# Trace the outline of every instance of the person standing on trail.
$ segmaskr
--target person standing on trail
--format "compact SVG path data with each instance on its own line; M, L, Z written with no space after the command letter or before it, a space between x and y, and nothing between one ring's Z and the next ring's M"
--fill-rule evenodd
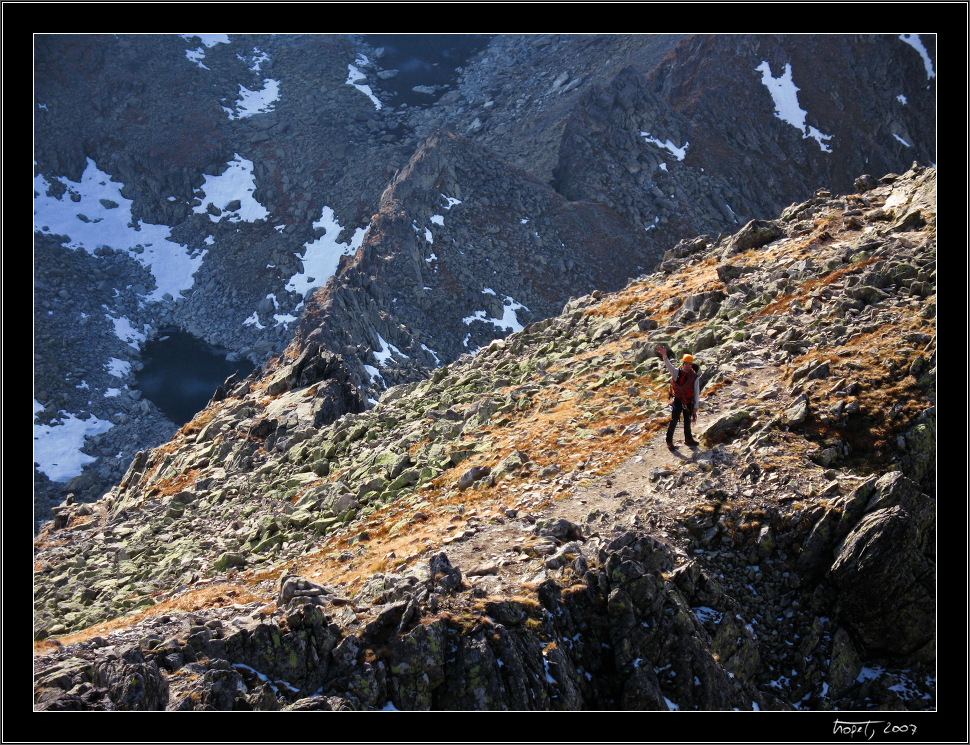
M691 432L691 421L696 422L696 412L700 397L699 367L694 364L692 355L684 354L681 361L681 367L675 367L668 358L666 348L662 345L656 347L656 351L662 358L668 371L671 375L671 390L673 397L671 416L666 435L666 442L668 449L674 450L673 437L679 418L683 415L685 438L685 444L692 447L700 444L693 438Z

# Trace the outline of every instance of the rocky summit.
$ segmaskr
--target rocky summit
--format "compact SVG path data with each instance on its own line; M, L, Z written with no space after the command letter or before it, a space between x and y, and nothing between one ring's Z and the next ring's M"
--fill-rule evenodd
M139 452L120 481L95 502L64 499L34 541L34 707L41 710L705 710L862 712L867 721L937 709L936 453L937 170L915 164L902 172L859 176L844 194L820 189L769 219L751 219L727 235L701 234L670 245L656 266L616 289L571 297L562 309L367 401L328 329L312 326L366 289L336 281L309 302L296 337L274 362L220 388L206 407L162 445ZM668 451L669 375L654 350L660 345L695 357L703 386L693 448L683 444L681 428ZM426 182L402 172L384 196L373 241L409 231L404 184ZM411 167L440 175L434 153L467 146L443 134L430 139ZM393 286L366 241L358 259L386 286ZM388 344L405 344L390 325L379 333Z

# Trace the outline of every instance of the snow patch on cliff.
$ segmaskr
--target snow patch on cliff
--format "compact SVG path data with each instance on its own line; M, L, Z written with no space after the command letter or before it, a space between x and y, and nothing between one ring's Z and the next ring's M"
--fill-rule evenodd
M474 322L481 322L491 324L501 331L512 333L522 331L524 327L519 321L517 315L518 310L529 311L527 307L507 296L503 296L503 316L494 318L488 316L486 310L480 310L462 319L465 324L470 326ZM496 291L486 287L482 292L486 294L497 295ZM466 335L463 343L467 348L470 335Z
M901 34L898 38L915 49L920 55L924 63L927 75L927 79L931 79L935 77L935 73L933 63L918 34Z
M775 107L775 116L793 126L803 133L803 137L815 139L822 151L832 153L832 149L827 146L827 141L832 139L832 135L826 135L813 126L807 126L806 122L807 112L800 107L797 97L798 87L793 84L791 63L786 63L784 71L781 76L776 78L772 76L770 65L767 61L763 61L755 70L762 73L761 81L771 94Z
M642 131L639 133L646 141L657 146L667 150L673 154L675 158L680 161L684 160L689 143L685 141L682 147L677 146L668 138L663 141L651 136L650 132ZM663 170L666 170L666 165L664 164Z
M293 275L285 286L285 290L299 294L302 298L312 288L324 285L337 271L341 256L352 256L362 244L366 229L358 227L349 243L339 243L337 239L341 232L342 228L336 218L333 209L325 206L322 210L321 217L313 223L313 228L323 228L324 234L315 240L304 245L305 251L301 257L303 264L303 271ZM302 300L296 309L302 306Z

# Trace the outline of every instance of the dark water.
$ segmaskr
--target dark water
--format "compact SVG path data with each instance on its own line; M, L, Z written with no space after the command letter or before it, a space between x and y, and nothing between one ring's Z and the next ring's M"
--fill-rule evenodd
M400 72L396 77L385 80L373 79L367 81L381 92L381 100L392 106L398 106L404 103L410 106L428 105L438 100L450 88L438 89L433 95L412 92L413 86L455 85L458 75L456 68L462 66L473 56L486 47L490 38L487 34L373 34L364 36L365 40L374 47L384 47L384 55L376 61L380 68L386 70L396 69Z
M197 337L178 329L163 329L156 338L146 343L142 355L143 369L136 374L137 386L144 396L157 406L173 423L180 427L189 421L208 403L216 389L234 372L239 371L239 379L248 375L255 366L247 360L231 361L226 358L226 352L206 343Z

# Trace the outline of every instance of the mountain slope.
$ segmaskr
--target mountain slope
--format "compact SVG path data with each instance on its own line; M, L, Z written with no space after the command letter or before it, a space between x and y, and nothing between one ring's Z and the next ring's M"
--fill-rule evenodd
M594 292L422 380L391 388L366 412L338 357L313 343L226 390L167 444L138 455L121 483L95 504L64 504L35 543L35 700L37 708L304 709L922 709L935 707L935 589L936 171L916 166L902 175L858 179L857 192L839 198L825 191L725 238L686 240L669 251L659 268L614 293ZM666 379L652 349L659 342L695 354L705 373L699 449L665 450Z
M914 161L935 164L935 36L901 35L688 36L648 34L496 35L455 64L452 80L421 103L389 106L397 72L371 37L335 35L119 35L37 35L35 50L35 436L81 442L83 469L35 467L35 519L44 521L68 493L90 502L118 483L137 451L161 444L178 428L136 386L147 342L176 327L260 365L310 335L318 317L325 348L345 356L351 382L362 387L365 406L386 385L412 380L534 319L556 314L571 297L619 288L681 239L734 232L750 219L767 219L821 187L845 191L858 173L902 172Z

